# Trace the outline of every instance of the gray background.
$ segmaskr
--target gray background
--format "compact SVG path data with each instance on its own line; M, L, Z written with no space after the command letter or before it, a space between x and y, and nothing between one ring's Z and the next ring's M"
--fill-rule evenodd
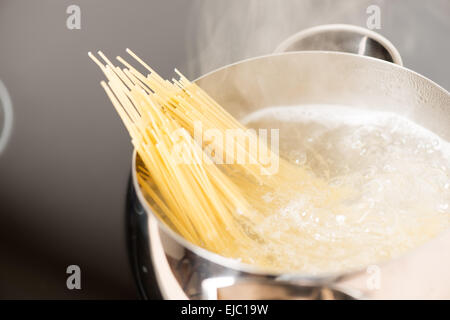
M125 55L124 48L130 47L165 76L170 76L174 66L192 78L219 66L247 57L270 52L285 37L305 27L325 23L350 23L365 25L367 4L379 4L382 9L382 29L378 31L388 37L401 52L406 66L430 78L450 90L449 64L450 0L419 1L399 0L388 1L271 1L204 1L182 0L158 1L79 0L75 1L42 0L38 1L0 0L0 78L9 90L14 108L14 128L7 148L0 156L0 298L137 298L137 291L132 278L126 247L124 202L130 162L131 148L127 134L99 85L102 75L87 57L87 51L101 49L112 58L117 54ZM69 291L66 287L66 267L71 264L80 265L82 272L82 291ZM74 3L81 7L81 30L67 30L66 25L66 7ZM273 3L281 3L274 11Z

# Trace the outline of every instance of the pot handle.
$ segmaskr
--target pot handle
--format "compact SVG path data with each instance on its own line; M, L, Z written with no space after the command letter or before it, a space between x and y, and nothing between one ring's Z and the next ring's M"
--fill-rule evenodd
M275 53L280 53L294 51L334 51L350 53L372 57L394 63L403 66L402 59L398 51L392 43L382 35L368 29L358 26L342 24L331 24L329 25L321 25L303 30L291 36L285 40L276 48Z

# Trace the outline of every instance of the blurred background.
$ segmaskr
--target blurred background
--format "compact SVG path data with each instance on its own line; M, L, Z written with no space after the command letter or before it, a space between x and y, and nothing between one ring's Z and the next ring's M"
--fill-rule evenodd
M405 66L450 89L449 64L450 0L391 0L387 1L343 0L174 0L168 1L122 0L0 0L0 94L2 101L0 112L0 298L84 298L139 298L131 270L127 242L125 203L132 149L126 132L99 84L103 77L96 66L87 58L87 51L101 50L111 57L124 54L128 46L165 77L172 77L174 66L193 79L216 68L249 57L271 53L288 36L310 26L333 23L347 23L366 27L369 15L367 8L373 4L380 8L380 28L375 30L388 38L400 50ZM81 290L68 290L66 286L66 267L77 264L81 269ZM70 29L67 24L73 11L67 9L74 4L80 11L79 28Z

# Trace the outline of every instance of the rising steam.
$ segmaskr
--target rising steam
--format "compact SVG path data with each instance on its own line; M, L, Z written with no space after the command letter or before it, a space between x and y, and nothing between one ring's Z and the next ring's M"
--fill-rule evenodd
M195 77L227 64L251 57L272 53L278 44L294 33L311 26L323 24L338 23L345 23L365 26L367 17L366 8L372 4L378 4L382 10L384 1L348 0L343 1L329 0L229 0L225 1L209 0L210 1L196 0L193 9L191 16L189 51L190 58L188 71L191 76Z

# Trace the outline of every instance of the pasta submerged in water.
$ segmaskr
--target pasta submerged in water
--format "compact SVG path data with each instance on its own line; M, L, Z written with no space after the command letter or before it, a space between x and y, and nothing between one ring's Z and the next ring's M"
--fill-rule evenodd
M119 69L103 53L99 52L102 62L89 52L89 55L104 73L108 81L101 84L131 136L132 142L139 156L137 170L139 184L149 203L159 218L188 241L216 253L273 270L300 271L313 273L335 271L361 266L398 253L395 249L391 253L359 255L361 248L358 243L367 244L359 240L355 234L325 243L316 237L319 229L330 231L330 226L339 228L339 217L358 220L358 210L347 203L357 196L354 189L346 184L334 185L327 176L319 177L306 164L296 165L279 157L262 139L235 119L200 88L176 71L181 78L168 81L163 79L129 49L128 53L148 71L149 75L144 75L121 57L116 58L125 66ZM214 137L203 135L198 139L196 129L200 126L206 132L215 132ZM223 138L228 130L234 130L235 136L230 142ZM433 227L427 231L430 237L440 230L433 221ZM313 221L306 221L307 212L321 213L313 216ZM316 152L315 157L320 159L320 154ZM340 264L332 259L341 259ZM381 252L386 252L386 248L380 248ZM410 242L411 247L418 243Z

